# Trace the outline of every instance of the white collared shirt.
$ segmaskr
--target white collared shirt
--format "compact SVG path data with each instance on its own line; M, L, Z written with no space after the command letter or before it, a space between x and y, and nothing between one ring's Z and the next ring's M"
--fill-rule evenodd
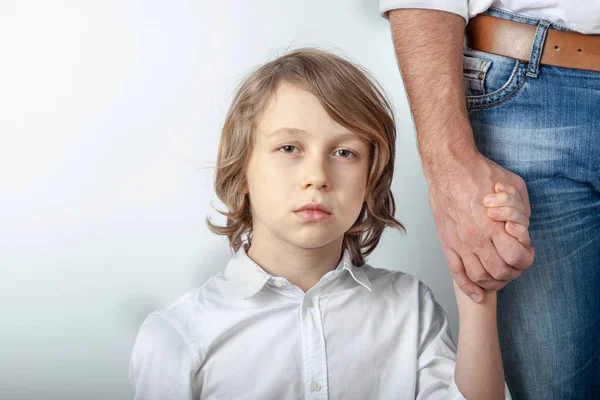
M454 382L455 346L451 338L446 314L435 301L432 292L415 278L405 273L374 268L368 265L356 267L351 264L350 253L346 251L336 269L325 274L317 284L305 293L284 278L271 276L251 260L242 247L230 260L224 272L210 279L201 287L188 292L164 309L150 313L140 328L131 357L129 378L136 391L135 400L245 399L464 399Z

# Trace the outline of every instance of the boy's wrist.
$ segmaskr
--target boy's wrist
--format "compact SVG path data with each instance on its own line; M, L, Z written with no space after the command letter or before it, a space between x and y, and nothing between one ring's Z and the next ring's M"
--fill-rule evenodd
M484 297L482 301L476 304L471 298L461 291L457 284L453 281L454 290L457 302L458 310L462 320L463 314L467 315L479 315L488 314L491 312L495 315L497 307L497 290L484 290Z

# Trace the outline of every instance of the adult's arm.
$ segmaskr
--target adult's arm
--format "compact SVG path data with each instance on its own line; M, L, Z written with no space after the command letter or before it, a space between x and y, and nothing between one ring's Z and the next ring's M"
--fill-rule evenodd
M389 14L395 51L415 124L417 139L425 176L429 186L429 199L442 247L454 280L463 292L479 302L483 297L484 289L500 289L533 263L533 248L524 247L504 230L504 224L488 219L482 200L487 193L494 193L495 182L509 183L518 190L526 206L526 216L531 215L525 182L517 175L501 167L485 157L477 150L467 113L462 71L462 53L465 19L454 13L439 10L406 8L390 10Z

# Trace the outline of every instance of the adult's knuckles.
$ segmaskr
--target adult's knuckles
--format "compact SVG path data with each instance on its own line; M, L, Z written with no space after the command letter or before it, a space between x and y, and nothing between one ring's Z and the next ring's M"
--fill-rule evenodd
M529 257L528 253L525 248L519 249L514 248L510 248L506 253L502 255L502 257L508 265L512 266L517 268L522 267L528 263L528 259Z
M505 266L507 267L497 267L493 269L494 270L490 272L490 274L494 279L499 280L507 280L510 276L512 272L510 268L511 267Z
M485 272L481 272L477 271L478 272L467 270L467 274L472 281L477 284L483 283L487 282L491 280L489 274Z

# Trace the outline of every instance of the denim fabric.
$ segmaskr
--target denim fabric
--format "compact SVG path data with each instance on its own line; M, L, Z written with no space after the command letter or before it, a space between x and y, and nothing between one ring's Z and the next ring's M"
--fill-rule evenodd
M493 161L521 176L527 184L532 211L530 233L536 256L532 266L498 293L498 315L500 339L506 379L514 399L600 399L600 73L538 64L547 28L566 30L549 23L491 8L485 14L536 25L537 33L529 63L466 48L463 52L465 88L469 113L476 143L481 153Z

